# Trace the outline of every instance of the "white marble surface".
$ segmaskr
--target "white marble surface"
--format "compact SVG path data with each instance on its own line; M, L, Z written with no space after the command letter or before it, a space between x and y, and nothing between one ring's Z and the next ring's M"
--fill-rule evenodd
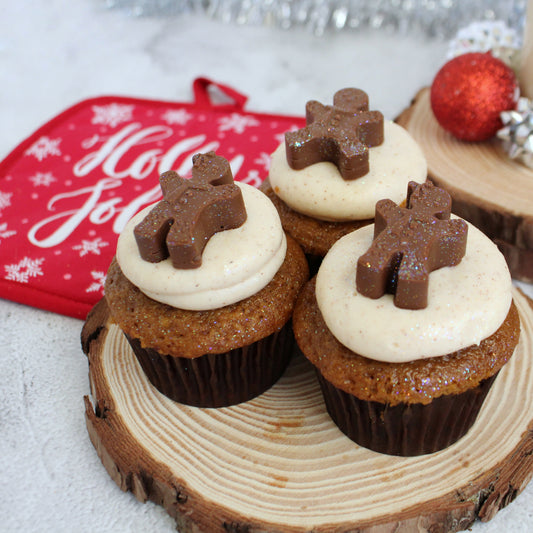
M123 12L105 10L100 0L5 0L0 9L0 78L2 85L0 104L0 159L48 118L83 98L107 93L184 101L191 100L191 81L200 74L233 86L249 96L248 109L302 115L304 101L310 97L327 101L340 86L359 85L371 93L372 105L391 119L406 105L419 87L430 82L439 65L444 62L445 42L427 42L420 36L398 38L384 33L340 34L317 38L302 30L290 32L275 29L226 26L195 15L172 20L131 18ZM142 505L130 493L122 493L106 474L86 434L82 396L88 393L87 362L79 346L81 322L0 299L0 531L107 532L173 531L175 525L162 509L150 503ZM472 530L479 533L530 532L533 522L533 483L516 500L487 524L476 523Z

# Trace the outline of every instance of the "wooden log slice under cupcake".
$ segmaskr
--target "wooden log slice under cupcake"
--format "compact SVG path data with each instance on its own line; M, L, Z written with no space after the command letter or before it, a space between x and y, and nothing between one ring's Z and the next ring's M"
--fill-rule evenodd
M176 403L158 392L146 378L121 330L111 321L103 299L95 308L83 328L82 343L88 357L92 398L86 397L86 418L89 435L107 471L123 491L131 490L140 501L152 500L164 507L176 520L180 532L282 532L357 531L361 532L418 531L438 527L438 531L449 532L467 529L475 519L489 520L521 492L533 475L533 301L514 288L513 296L521 317L522 337L514 355L499 375L473 428L465 437L443 451L424 456L403 458L379 454L358 446L342 434L328 416L312 367L302 356L296 356L278 383L254 400L224 409L201 409Z
M512 276L523 281L533 282L533 170L509 157L502 148L499 140L495 138L485 142L464 142L457 139L440 127L431 110L429 87L418 92L411 106L400 115L397 122L408 130L421 147L427 159L429 178L438 186L447 190L453 198L453 212L477 226L496 243L507 260Z

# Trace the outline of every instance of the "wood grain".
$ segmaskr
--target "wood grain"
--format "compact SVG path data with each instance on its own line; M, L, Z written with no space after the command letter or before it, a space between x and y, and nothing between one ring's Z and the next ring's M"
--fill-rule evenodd
M476 143L464 142L456 139L439 126L431 110L429 89L425 88L418 93L410 106L398 117L397 122L408 130L420 145L427 159L429 176L437 185L446 189L452 195L454 212L474 224L496 242L507 259L513 278L533 282L533 170L510 158L503 149L499 140L494 138L489 141Z
M517 289L513 294L523 322L521 340L513 357L500 374L483 407L478 420L468 435L446 450L427 456L408 458L386 456L358 447L338 430L327 415L313 370L304 358L297 355L280 381L262 396L240 405L221 409L201 409L178 404L158 393L146 379L120 330L109 319L104 301L99 303L84 328L81 341L88 356L92 398L85 398L87 427L93 443L107 471L122 490L131 490L141 502L150 499L163 506L176 520L180 532L295 532L452 532L467 529L477 517L487 521L521 491L533 475L533 310L531 301Z

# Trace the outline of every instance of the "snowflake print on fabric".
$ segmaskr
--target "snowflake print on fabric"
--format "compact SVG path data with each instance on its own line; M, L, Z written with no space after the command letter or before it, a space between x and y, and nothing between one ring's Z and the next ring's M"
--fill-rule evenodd
M28 283L29 279L44 275L43 274L41 266L44 261L44 258L36 259L32 259L28 257L24 257L22 260L15 264L6 265L4 266L6 275L4 276L6 280L10 280L22 283Z
M113 103L105 106L101 106L93 105L92 108L94 115L91 121L92 124L101 124L106 126L115 127L120 123L130 121L132 118L134 105L119 104Z
M44 159L49 156L58 156L62 154L58 144L62 143L60 138L52 139L46 136L42 136L28 149L25 151L25 155L31 155L35 157L40 161Z
M11 198L13 194L14 193L9 193L0 191L0 216L1 214L1 210L11 205Z
M7 223L2 223L4 224L0 224L0 242L1 244L2 240L10 237L18 233L14 230L8 230Z
M104 285L106 277L105 273L101 271L91 271L91 275L93 282L86 290L87 293L96 292L103 292Z
M274 137L279 144L284 143L285 143L285 133L289 132L296 131L300 128L296 125L292 125L285 131L281 133L275 135Z
M35 187L39 186L43 186L48 187L52 183L58 181L51 172L38 172L34 175L29 177L29 179Z
M285 142L285 133L281 133L276 135L275 136L276 141L280 144Z
M100 249L109 245L109 243L104 241L99 237L91 241L89 240L82 240L81 244L73 246L72 248L79 251L79 256L82 257L90 253L97 255L102 254Z
M238 134L242 134L248 127L260 125L260 122L253 117L249 116L242 116L237 113L233 113L227 117L223 117L218 121L219 125L219 129L221 132L226 131L233 131Z
M172 125L185 125L189 120L193 118L193 115L189 113L184 109L178 109L174 110L169 108L165 113L163 113L161 117L167 124Z
M265 152L261 152L261 153L254 161L255 164L260 165L267 171L269 170L270 166L271 159L270 155Z

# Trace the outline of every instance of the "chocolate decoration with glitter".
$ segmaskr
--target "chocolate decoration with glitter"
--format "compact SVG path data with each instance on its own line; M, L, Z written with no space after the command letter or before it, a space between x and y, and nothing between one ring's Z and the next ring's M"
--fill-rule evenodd
M234 181L228 161L212 152L193 156L192 178L188 179L183 178L173 171L164 172L160 177L160 183L163 194L163 198L135 228L134 233L140 255L144 260L154 263L162 261L170 256L173 266L178 269L198 268L202 262L202 253L209 239L217 232L242 226L246 219L246 211L241 191Z
M300 170L315 163L327 161L334 163L338 168L343 180L353 180L363 176L369 172L369 148L382 144L384 137L383 115L378 111L368 111L368 95L360 89L346 88L335 93L333 106L324 105L317 101L309 101L306 105L306 127L296 131L285 133L287 160L290 167L296 170Z
M357 291L363 295L375 299L379 298L386 293L394 294L394 304L398 307L408 309L421 309L427 307L428 293L429 273L444 266L454 266L460 262L466 252L467 224L461 219L450 219L451 197L445 190L436 187L429 181L421 185L414 182L409 182L406 208L400 207L390 200L381 200L376 204L374 238L369 250L358 259L356 278Z

